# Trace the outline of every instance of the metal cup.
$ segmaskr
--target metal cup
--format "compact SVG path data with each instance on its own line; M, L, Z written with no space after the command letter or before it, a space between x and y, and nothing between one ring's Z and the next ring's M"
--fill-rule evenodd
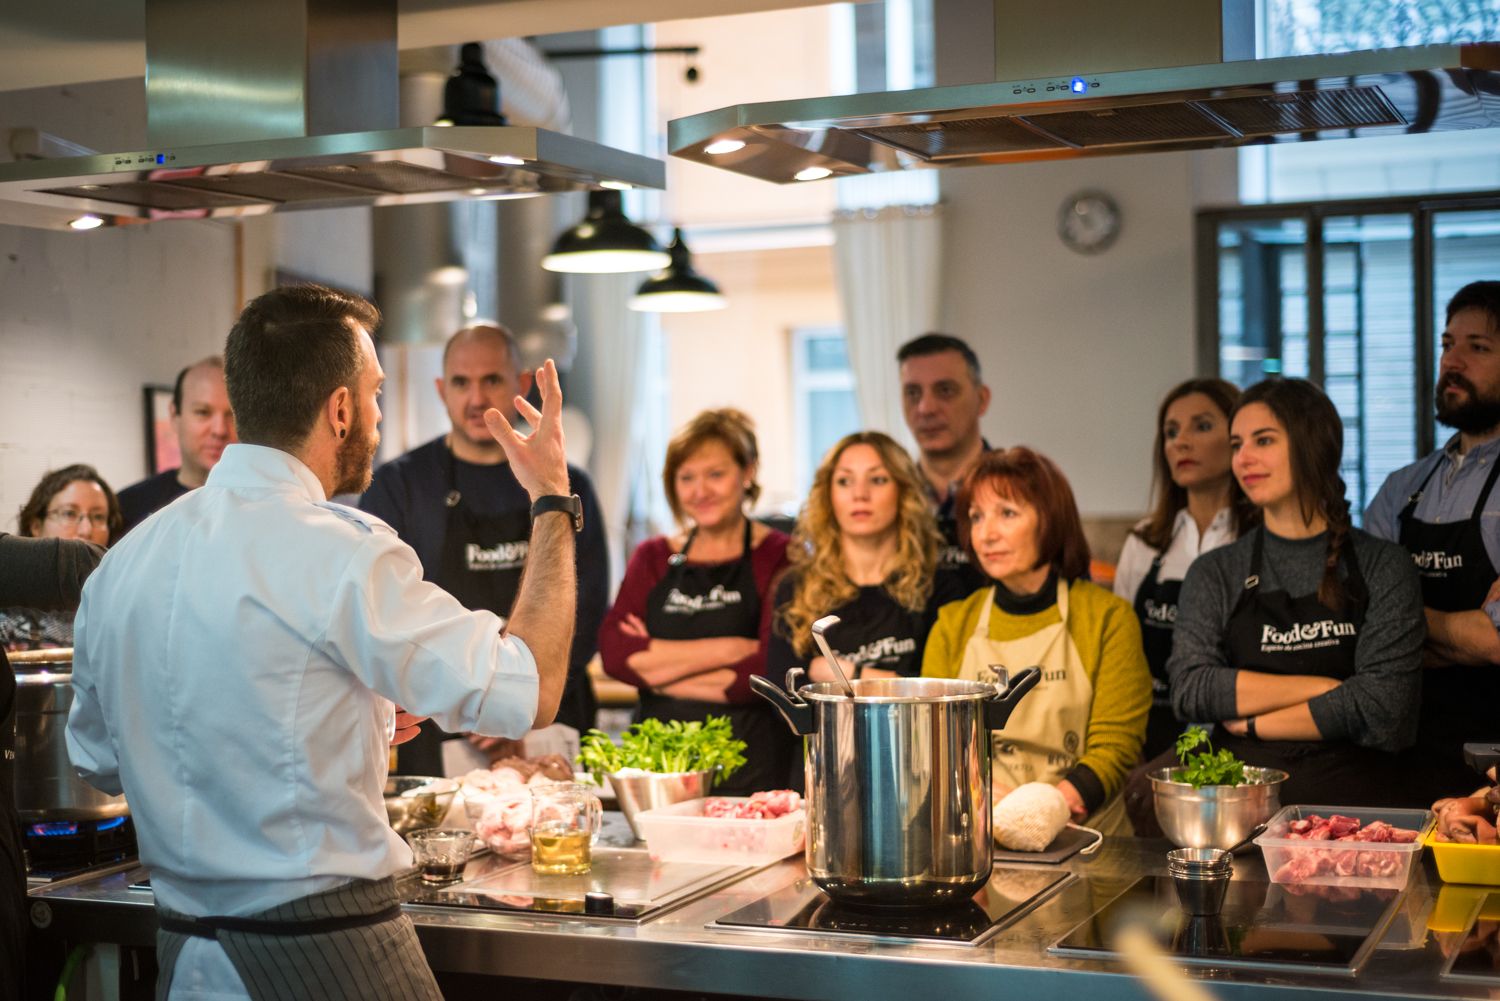
M1230 874L1197 877L1178 875L1174 873L1172 878L1183 912L1193 916L1206 916L1217 915L1221 910L1230 882Z

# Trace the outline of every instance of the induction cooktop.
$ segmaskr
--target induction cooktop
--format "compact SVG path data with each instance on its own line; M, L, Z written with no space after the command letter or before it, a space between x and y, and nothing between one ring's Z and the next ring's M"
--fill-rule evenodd
M839 937L971 946L980 944L1057 891L1074 877L1066 872L998 866L989 883L967 902L943 908L881 910L873 908L855 908L833 901L807 877L716 920L713 926L730 929L797 933Z
M1051 947L1052 954L1081 958L1120 958L1113 945L1118 932L1129 923L1146 926L1162 948L1186 964L1353 976L1364 965L1398 908L1401 890L1277 884L1255 879L1233 880L1219 916L1191 917L1182 912L1171 879L1163 876L1146 876L1136 882Z

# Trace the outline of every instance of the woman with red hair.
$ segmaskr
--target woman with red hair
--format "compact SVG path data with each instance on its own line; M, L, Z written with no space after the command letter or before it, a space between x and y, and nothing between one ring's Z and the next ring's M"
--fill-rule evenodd
M962 601L944 606L928 639L923 660L923 675L994 682L1032 666L1042 667L1042 682L1019 703L1003 731L991 735L996 799L1025 782L1053 783L1069 806L1073 818L1108 833L1131 833L1120 796L1126 774L1140 756L1151 699L1151 684L1136 616L1127 602L1087 579L1090 555L1071 487L1054 462L1028 448L1017 447L986 453L964 480L957 506L961 536L977 564L993 582Z

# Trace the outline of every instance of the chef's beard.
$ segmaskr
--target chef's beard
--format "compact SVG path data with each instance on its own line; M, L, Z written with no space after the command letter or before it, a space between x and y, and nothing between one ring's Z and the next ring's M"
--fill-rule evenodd
M1485 395L1480 393L1473 383L1454 372L1441 377L1436 386L1436 414L1438 421L1463 433L1476 434L1486 432L1500 426L1500 396ZM1445 404L1444 390L1449 386L1455 386L1466 391L1469 397L1463 403Z
M337 477L334 495L363 493L369 486L372 480L373 460L380 440L378 429L366 426L365 413L362 405L356 404L347 439L340 443L336 456L337 465L336 469Z

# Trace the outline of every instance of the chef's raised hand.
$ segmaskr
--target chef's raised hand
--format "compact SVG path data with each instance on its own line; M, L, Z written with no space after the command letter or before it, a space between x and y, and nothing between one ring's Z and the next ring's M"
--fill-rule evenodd
M539 411L521 396L514 399L517 410L534 428L529 435L520 435L497 409L492 408L485 413L486 426L503 449L517 479L532 500L545 495L565 495L571 493L567 471L564 437L561 422L562 394L554 361L548 359L535 373L543 407Z

